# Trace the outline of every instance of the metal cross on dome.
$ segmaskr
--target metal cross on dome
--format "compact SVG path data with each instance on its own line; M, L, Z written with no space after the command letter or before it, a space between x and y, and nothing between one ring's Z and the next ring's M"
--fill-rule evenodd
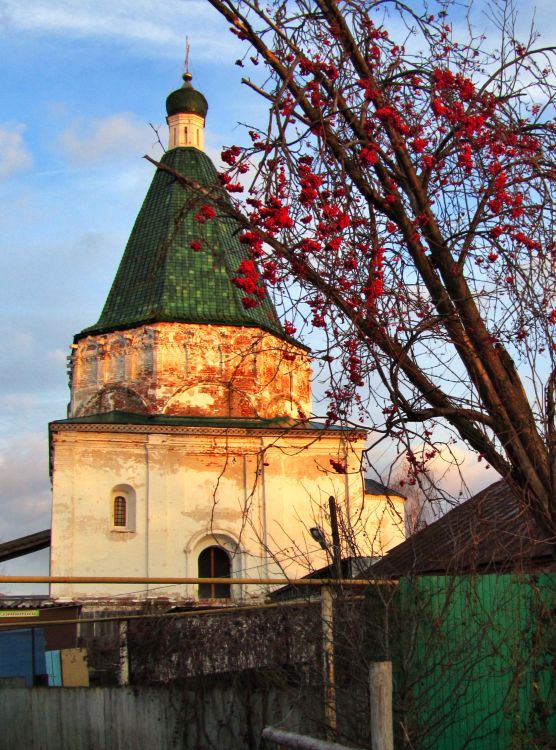
M189 59L190 47L189 38L190 37L186 36L186 51L184 64L185 66L185 72L189 74Z

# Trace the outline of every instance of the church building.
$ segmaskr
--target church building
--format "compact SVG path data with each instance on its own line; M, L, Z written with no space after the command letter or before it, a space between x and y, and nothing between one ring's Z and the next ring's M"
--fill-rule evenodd
M256 590L232 583L235 577L301 576L327 563L327 554L312 537L309 529L320 526L329 535L328 498L334 496L340 511L344 554L377 555L403 540L403 498L365 492L360 463L366 437L363 430L328 427L311 419L311 359L308 349L286 333L267 294L252 308L242 304L244 293L232 283L241 262L250 258L235 221L223 215L217 206L228 198L203 147L207 102L185 73L183 86L169 95L166 102L170 144L160 162L207 189L216 201L180 184L171 173L158 168L134 226L99 321L74 336L69 363L71 397L67 418L50 424L53 499L51 549L51 576L230 577L230 585L131 586L127 584L52 584L53 599L90 602L129 597L187 602L255 597Z

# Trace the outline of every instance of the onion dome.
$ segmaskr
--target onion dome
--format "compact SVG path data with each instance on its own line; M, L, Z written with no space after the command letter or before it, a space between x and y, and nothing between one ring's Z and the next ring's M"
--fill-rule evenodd
M170 116L181 113L196 114L205 119L208 109L208 104L203 94L193 88L191 82L192 76L188 71L182 75L184 82L182 87L174 91L167 97L166 104L167 115Z

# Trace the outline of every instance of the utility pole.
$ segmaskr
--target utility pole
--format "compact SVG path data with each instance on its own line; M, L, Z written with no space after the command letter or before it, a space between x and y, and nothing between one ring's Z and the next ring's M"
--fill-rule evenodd
M331 741L335 739L337 727L336 691L335 678L334 627L334 606L332 586L321 586L321 614L323 634L324 703L324 715L327 740ZM330 495L329 500L330 521L332 537L332 566L330 579L341 579L341 552L339 531L335 498Z
M330 521L332 537L332 555L333 571L330 578L341 579L342 577L341 562L341 551L339 531L336 502L334 497L330 495L329 500Z

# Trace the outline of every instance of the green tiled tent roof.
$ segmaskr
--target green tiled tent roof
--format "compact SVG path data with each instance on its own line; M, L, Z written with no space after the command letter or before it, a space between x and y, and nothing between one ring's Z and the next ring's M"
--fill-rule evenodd
M246 309L240 300L244 293L231 282L242 259L248 257L246 249L238 240L237 225L232 218L218 216L201 225L194 220L201 205L208 203L193 190L185 189L167 172L157 170L136 221L104 308L97 324L81 332L76 338L149 323L167 321L259 327L284 338L284 332L268 295L254 308ZM190 147L179 147L168 151L160 161L204 186L213 187L218 184L215 167L205 153ZM192 240L201 240L204 245L200 251L193 250L190 245Z

